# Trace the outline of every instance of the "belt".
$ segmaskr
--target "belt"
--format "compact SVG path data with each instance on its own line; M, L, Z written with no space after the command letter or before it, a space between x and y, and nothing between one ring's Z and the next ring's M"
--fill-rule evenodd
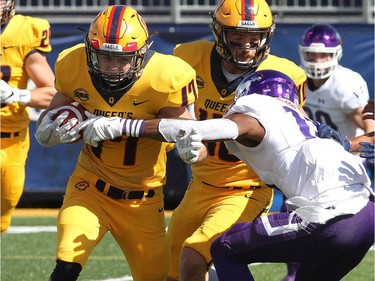
M17 137L19 136L19 132L1 132L0 135L1 133L1 138L6 138Z
M251 186L247 187L231 186L218 186L212 185L206 182L202 181L202 183L211 187L218 188L224 188L232 190L249 189L257 189L262 187L260 186Z
M155 191L153 190L143 191L127 190L123 190L118 188L111 185L110 185L106 195L113 199L117 199L132 200L146 198L151 198L155 195ZM107 183L105 181L98 179L95 185L96 189L100 191L100 192L104 192L105 187Z

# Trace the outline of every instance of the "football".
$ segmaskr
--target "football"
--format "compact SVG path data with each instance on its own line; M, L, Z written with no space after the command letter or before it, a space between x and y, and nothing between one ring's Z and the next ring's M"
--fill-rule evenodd
M55 120L57 117L65 112L68 112L68 115L63 121L60 125L60 127L64 125L69 121L72 119L76 119L76 121L73 125L72 128L76 126L80 123L87 119L87 117L85 113L86 109L80 104L77 102L70 103L72 104L62 106L57 108L58 110L52 119ZM72 143L74 143L79 142L82 138L82 134L81 132L81 137Z

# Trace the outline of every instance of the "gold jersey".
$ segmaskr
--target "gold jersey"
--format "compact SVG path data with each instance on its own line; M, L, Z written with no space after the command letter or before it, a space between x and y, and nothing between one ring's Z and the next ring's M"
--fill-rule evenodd
M1 79L8 83L11 87L21 89L26 89L29 78L24 65L26 59L28 55L35 51L46 52L51 52L52 48L50 44L50 25L47 20L43 19L25 16L19 14L12 17L10 21L2 31L0 39L0 49ZM1 122L1 131L6 132L15 132L27 128L30 121L26 106L19 103L12 103L10 104L1 104L0 114Z
M221 118L224 114L233 100L235 90L241 79L237 79L228 83L222 72L220 58L214 48L214 42L204 41L198 41L196 42L180 44L175 49L174 54L189 63L196 71L199 94L199 99L195 101L195 115L198 120L203 120L217 118ZM260 180L253 170L249 168L235 156L228 152L224 142L209 142L207 145L209 156L204 162L192 165L193 178L201 181L206 184L221 187L228 186L237 186L241 187L256 186L260 185ZM291 61L271 55L269 55L260 65L257 70L271 69L280 71L291 77L296 84L301 90L301 95L304 96L306 76L303 70Z
M86 56L84 44L79 44L62 52L58 57L55 68L56 80L56 89L61 93L79 102L91 113L99 116L128 118L133 119L156 119L160 110L165 107L182 107L194 102L197 97L197 89L195 79L196 75L194 70L185 61L170 55L165 55L152 51L148 52L145 59L145 66L141 75L125 94L121 96L101 94L96 90L92 82L86 66ZM137 138L124 136L118 139L100 142L97 148L86 144L80 154L77 166L86 170L96 175L115 186L127 189L151 189L165 185L166 164L166 151L170 148L170 144L146 138Z

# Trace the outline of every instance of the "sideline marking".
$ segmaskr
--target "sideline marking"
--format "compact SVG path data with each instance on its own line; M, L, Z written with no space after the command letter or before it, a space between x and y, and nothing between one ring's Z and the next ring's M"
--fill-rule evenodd
M51 232L57 232L57 227L55 226L10 226L6 233L9 234L23 234L32 233Z
M24 234L31 233L50 232L57 232L57 227L55 226L10 226L6 233L9 234ZM374 245L368 250L375 250L375 245ZM116 279L109 279L108 281L112 280L117 281Z

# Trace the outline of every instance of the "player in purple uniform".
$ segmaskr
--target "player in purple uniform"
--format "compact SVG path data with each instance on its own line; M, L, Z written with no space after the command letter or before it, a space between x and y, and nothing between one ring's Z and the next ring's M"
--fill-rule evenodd
M331 25L327 24L315 24L308 28L302 35L299 46L299 51L301 66L305 71L307 76L307 96L304 108L310 118L319 122L327 124L331 127L339 132L344 136L351 138L372 131L374 128L372 122L363 122L361 113L369 98L368 88L366 82L359 73L345 67L340 64L340 60L343 54L343 42L341 37L337 30Z
M336 143L326 139L317 138L317 129L314 122L300 115L295 107L296 89L288 77L273 71L263 71L251 75L241 83L236 92L236 100L225 117L236 122L239 129L239 137L227 142L228 149L253 168L266 183L276 185L287 197L288 212L277 213L251 222L237 224L215 241L211 248L212 257L220 280L254 280L247 265L256 262L282 262L299 261L300 265L295 280L339 280L358 264L374 242L374 203L369 188L369 181L365 169L358 158L348 153Z

